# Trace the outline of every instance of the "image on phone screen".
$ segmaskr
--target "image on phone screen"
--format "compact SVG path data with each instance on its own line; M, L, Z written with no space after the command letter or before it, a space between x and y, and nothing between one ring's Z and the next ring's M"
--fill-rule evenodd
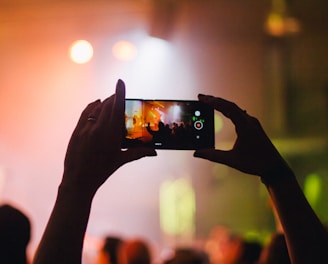
M203 148L210 148L214 147L214 112L212 108L198 101L191 101L181 100L177 101L171 100L153 100L131 99L126 99L125 112L125 125L122 143L122 148L129 148L139 146L148 146L159 149L193 150Z

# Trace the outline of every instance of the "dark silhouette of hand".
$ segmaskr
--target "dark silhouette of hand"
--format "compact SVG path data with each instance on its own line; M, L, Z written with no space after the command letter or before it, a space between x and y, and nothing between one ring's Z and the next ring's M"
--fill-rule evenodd
M251 116L245 111L239 108L236 104L221 98L205 95L199 95L199 100L211 106L215 109L219 111L225 116L231 120L235 126L237 138L232 149L227 151L215 149L202 149L195 151L194 156L210 160L215 162L224 164L246 173L260 176L263 178L269 178L273 175L290 169L288 166L264 131L260 123L256 118Z
M123 81L119 80L116 87L116 93L102 102L99 100L89 104L82 113L77 125L70 140L67 151L65 160L64 175L62 185L73 184L83 189L84 192L94 194L99 187L104 183L109 176L121 166L126 163L146 156L156 156L155 149L145 148L133 148L126 150L121 150L122 128L124 126L125 98L125 85Z

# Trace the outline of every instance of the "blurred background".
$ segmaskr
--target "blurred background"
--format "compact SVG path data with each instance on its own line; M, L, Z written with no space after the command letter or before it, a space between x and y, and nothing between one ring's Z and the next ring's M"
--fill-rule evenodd
M29 250L32 256L43 231L53 206L63 170L63 162L67 144L81 112L89 102L105 98L114 92L117 79L123 79L127 87L127 98L196 99L198 93L217 95L235 102L250 114L259 118L268 134L296 173L299 182L312 206L325 223L328 218L328 166L327 143L328 113L328 21L326 1L284 0L178 0L65 0L0 0L0 202L13 204L24 211L31 218L33 235ZM225 166L192 158L192 151L169 151L161 150L156 158L146 158L122 167L100 189L94 201L86 236L85 259L92 259L98 241L107 234L115 234L125 237L143 237L150 242L159 256L169 246L203 244L215 226L223 226L246 237L263 241L276 229L275 222L265 189L258 178L240 173ZM218 113L215 118L216 124L216 148L230 149L235 139L234 127Z

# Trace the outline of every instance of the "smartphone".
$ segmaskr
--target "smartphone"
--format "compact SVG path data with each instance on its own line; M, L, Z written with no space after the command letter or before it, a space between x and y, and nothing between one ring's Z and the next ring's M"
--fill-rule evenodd
M140 146L146 146L158 149L193 150L203 148L214 148L214 110L210 107L202 102L189 100L156 100L134 99L126 99L125 108L125 125L122 143L122 148L128 148Z

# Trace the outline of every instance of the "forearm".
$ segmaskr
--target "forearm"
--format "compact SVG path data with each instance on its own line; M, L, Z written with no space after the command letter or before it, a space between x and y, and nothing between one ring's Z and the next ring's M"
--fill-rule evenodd
M314 263L328 263L328 254L327 235L326 230L309 204L304 195L293 173L291 172L285 172L285 175L267 185L268 190L284 230L290 256L293 264Z
M38 248L33 262L34 264L65 263L81 263L82 250L84 237L89 217L92 200L92 196L88 195L84 196L78 191L73 188L70 188L59 186L57 198L53 210Z

